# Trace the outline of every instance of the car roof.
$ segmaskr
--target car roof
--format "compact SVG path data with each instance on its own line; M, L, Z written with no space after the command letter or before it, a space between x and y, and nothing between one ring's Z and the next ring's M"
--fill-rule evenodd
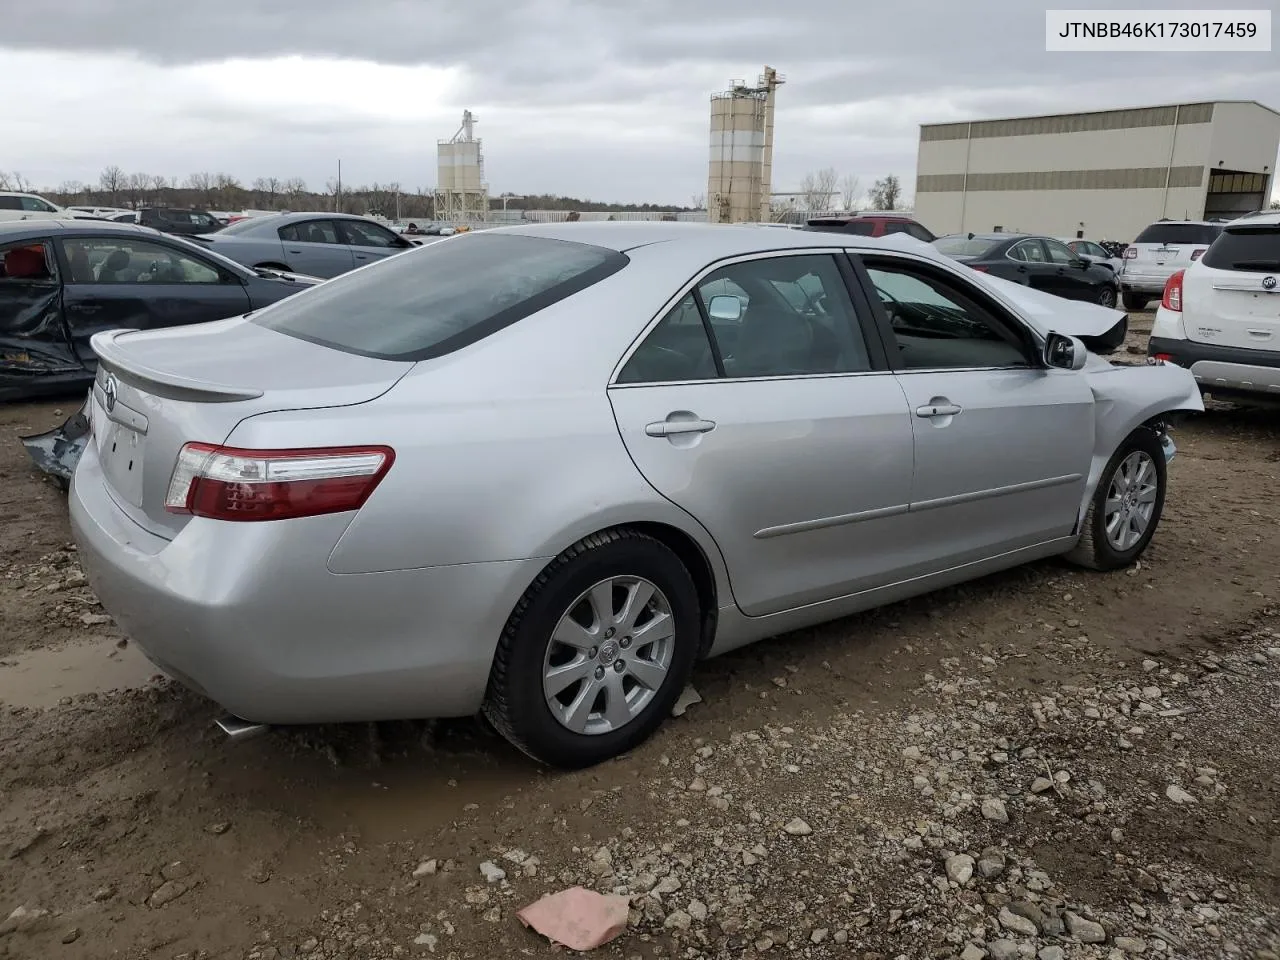
M88 232L98 232L128 236L168 236L152 228L98 219L49 218L41 219L10 221L0 221L0 243L32 236L38 236L61 230L72 230Z
M793 249L846 249L871 253L897 248L944 262L950 261L929 244L902 233L876 239L851 233L760 229L757 224L741 225L654 221L577 222L551 224L523 224L471 232L471 236L494 234L518 235L581 242L623 252L655 244L681 244L696 258L705 257L706 261L758 252Z
M1265 225L1280 224L1280 210L1269 210L1267 211L1259 211L1244 215L1224 224L1225 229L1241 224L1250 225Z
M956 233L937 238L938 240L956 238L994 241L1011 240L1019 240L1029 238L1034 238L1038 235L1022 233L996 232L992 233L980 233L974 232L971 237L969 233Z

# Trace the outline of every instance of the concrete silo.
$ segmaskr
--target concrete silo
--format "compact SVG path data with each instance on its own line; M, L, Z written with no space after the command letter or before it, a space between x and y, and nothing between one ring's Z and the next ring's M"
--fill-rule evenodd
M785 81L773 68L766 66L756 85L750 86L740 81L732 81L729 90L712 95L710 123L710 159L707 197L709 222L715 223L770 221L770 204L774 114L776 88Z
M477 121L469 110L463 113L461 129L450 139L438 141L438 170L435 200L437 219L455 223L486 220L488 212L488 186L484 179L482 146L480 140L474 137L474 125Z

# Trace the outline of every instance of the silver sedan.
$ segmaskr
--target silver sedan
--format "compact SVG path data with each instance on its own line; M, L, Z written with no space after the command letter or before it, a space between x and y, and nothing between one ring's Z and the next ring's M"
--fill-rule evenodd
M1085 348L1122 318L1120 312L1045 295L965 269L916 240L688 224L574 224L505 228L457 236L313 288L250 316L187 328L98 334L99 375L88 404L93 434L71 486L71 516L86 570L104 605L158 667L226 706L238 726L484 714L518 747L555 766L589 765L636 746L664 720L700 657L1054 554L1102 571L1130 565L1152 541L1165 499L1170 412L1203 409L1192 375L1170 364L1117 368Z

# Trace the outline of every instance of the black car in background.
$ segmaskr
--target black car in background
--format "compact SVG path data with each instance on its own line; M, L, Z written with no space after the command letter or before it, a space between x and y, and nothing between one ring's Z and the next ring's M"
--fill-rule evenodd
M158 207L143 207L136 211L137 219L130 222L175 235L193 235L213 233L226 224L205 210Z
M1120 283L1113 270L1078 257L1062 242L1043 236L1004 233L976 234L971 233L943 236L932 244L942 253L976 270L1068 299L1089 301L1114 309L1120 297Z
M97 363L88 341L98 331L121 328L146 329L211 321L245 314L321 282L316 278L265 270L254 271L198 245L142 227L103 221L46 219L0 223L0 401L89 388Z

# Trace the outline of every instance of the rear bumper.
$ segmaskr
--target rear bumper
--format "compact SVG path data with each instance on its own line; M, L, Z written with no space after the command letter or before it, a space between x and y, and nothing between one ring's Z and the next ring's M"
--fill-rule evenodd
M1138 273L1123 272L1119 277L1122 288L1125 292L1134 293L1163 294L1167 280L1176 271L1173 267L1166 271L1153 271L1149 270Z
M1258 350L1201 343L1189 340L1152 337L1149 341L1148 356L1167 355L1173 363L1189 369L1202 389L1212 392L1217 391L1266 395L1280 397L1280 352Z
M147 533L121 512L107 492L92 443L77 466L70 495L70 515L84 570L105 608L158 667L242 717L262 723L340 722L469 715L481 705L498 636L516 601L545 563L537 560L465 564L371 574L339 575L325 569L326 558L350 516L338 515L274 523L240 524L194 519L171 542Z

